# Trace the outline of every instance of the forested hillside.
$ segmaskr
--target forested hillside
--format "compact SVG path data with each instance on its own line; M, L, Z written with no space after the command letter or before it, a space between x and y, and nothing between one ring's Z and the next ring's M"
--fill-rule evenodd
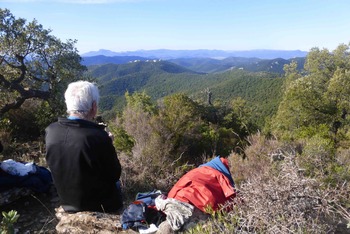
M237 69L219 73L207 74L194 72L178 65L166 61L146 62L140 61L126 64L110 64L98 66L90 66L89 71L98 81L101 87L101 101L100 105L103 111L110 110L114 108L121 110L125 104L125 99L124 95L127 91L131 93L137 91L142 92L146 92L153 100L157 100L173 94L181 92L203 103L207 102L207 94L204 90L210 90L213 102L228 103L235 98L240 97L247 101L250 108L257 124L261 127L263 127L265 117L271 117L276 111L281 95L281 87L283 80L278 74L264 72L256 73Z
M159 90L159 86L167 80L168 80L167 75L181 76L185 75L193 75L197 73L171 63L163 61L151 61L149 62L135 62L117 65L118 64L109 64L98 66L90 66L89 69L91 76L95 77L100 86L101 98L100 106L102 111L114 109L112 107L121 108L125 105L125 100L124 95L127 91L130 92L147 90L148 86L157 85L157 93L150 94L155 97L162 97L167 92L165 88Z

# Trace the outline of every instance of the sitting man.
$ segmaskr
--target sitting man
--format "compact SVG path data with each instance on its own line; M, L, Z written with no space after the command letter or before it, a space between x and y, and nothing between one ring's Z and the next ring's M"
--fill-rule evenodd
M58 118L58 121L51 124L46 128L46 134L45 138L46 148L46 157L61 203L62 207L66 212L93 211L114 212L122 208L122 204L121 193L116 184L119 180L121 173L121 166L110 136L104 129L105 126L93 122L96 115L99 98L99 91L95 84L85 81L79 81L69 84L65 94L65 99L68 116L67 118Z

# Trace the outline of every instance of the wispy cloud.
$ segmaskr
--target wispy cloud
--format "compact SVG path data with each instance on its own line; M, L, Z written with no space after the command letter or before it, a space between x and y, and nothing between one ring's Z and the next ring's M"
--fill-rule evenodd
M140 2L144 0L54 0L57 2L67 3L78 4L106 4L110 3L127 2ZM47 0L49 1L51 0Z
M106 4L113 3L132 2L137 2L146 1L144 0L0 0L0 2L21 3L51 3L55 2L58 3L77 4Z

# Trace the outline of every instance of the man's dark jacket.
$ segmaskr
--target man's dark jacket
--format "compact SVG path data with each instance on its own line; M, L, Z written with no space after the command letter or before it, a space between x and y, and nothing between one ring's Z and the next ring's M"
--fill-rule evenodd
M121 166L111 139L106 131L104 131L104 126L88 121L79 119L73 120L59 117L58 122L53 123L46 128L46 159L52 174L53 180L60 198L62 207L67 211L73 212L80 211L115 211L122 207L121 195L116 186L121 174Z

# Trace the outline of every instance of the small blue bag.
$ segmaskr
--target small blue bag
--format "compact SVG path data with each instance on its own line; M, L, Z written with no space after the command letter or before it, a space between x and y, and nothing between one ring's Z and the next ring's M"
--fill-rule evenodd
M159 195L164 194L159 190L154 190L150 192L140 193L136 194L136 200L129 205L123 212L121 218L121 222L123 230L132 229L134 230L147 229L151 223L155 224L157 226L163 221L167 218L163 212L159 211L155 208L155 200Z

